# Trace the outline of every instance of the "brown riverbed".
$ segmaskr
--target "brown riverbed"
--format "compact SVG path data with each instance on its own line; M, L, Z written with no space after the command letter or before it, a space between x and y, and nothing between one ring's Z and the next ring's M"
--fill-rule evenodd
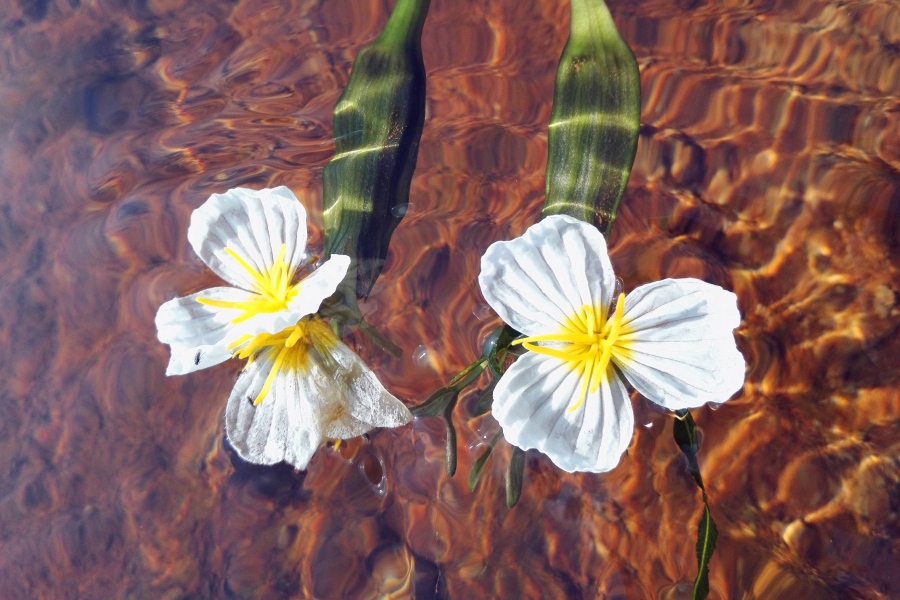
M0 4L0 461L0 598L7 599L410 598L554 598L687 599L696 568L694 538L702 500L672 439L672 418L635 394L636 434L620 465L608 475L569 475L529 452L520 505L506 510L502 479L509 448L502 445L474 494L465 486L469 467L498 425L489 417L459 422L460 466L452 480L443 473L443 428L435 419L319 451L306 472L244 464L224 442L223 410L239 364L227 364L184 377L165 378L168 349L157 342L152 317L166 299L217 284L186 242L189 214L211 194L233 187L288 185L312 215L312 244L321 246L321 173L333 152L330 115L359 47L375 38L390 12L388 1L3 0ZM744 319L736 336L749 365L746 386L731 402L694 413L702 434L701 467L720 534L710 573L711 599L883 599L900 597L900 278L900 8L894 1L614 1L609 5L640 63L643 83L642 131L635 166L611 239L612 261L627 290L665 276L696 276L736 291ZM473 359L497 320L478 293L479 256L492 241L520 235L540 214L555 67L567 35L568 9L564 2L433 0L422 43L428 78L428 112L407 216L395 232L388 264L364 310L373 324L406 350L395 362L359 336L351 339L393 392L410 404L421 401Z

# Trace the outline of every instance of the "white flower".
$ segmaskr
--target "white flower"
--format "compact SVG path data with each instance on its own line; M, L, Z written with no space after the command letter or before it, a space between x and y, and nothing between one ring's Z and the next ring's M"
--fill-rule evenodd
M256 190L238 188L214 195L192 214L187 238L202 261L233 287L216 287L162 304L155 318L159 340L172 348L166 375L186 374L237 357L250 359L233 390L226 409L226 432L239 456L253 463L271 464L284 460L303 470L322 440L355 437L375 427L393 427L408 423L412 416L403 404L384 389L377 377L315 314L323 300L332 294L346 273L351 258L336 254L306 277L296 281L296 275L317 259L306 255L306 211L287 187Z
M745 362L735 343L733 331L740 323L735 294L696 279L668 279L641 286L614 299L615 278L603 237L596 228L568 216L551 216L529 228L521 238L491 245L483 257L479 283L486 300L505 322L528 337L516 341L529 350L511 365L495 388L492 412L510 443L523 449L539 449L564 471L606 472L615 467L633 435L633 412L622 376L648 399L669 409L684 409L727 400L743 386Z

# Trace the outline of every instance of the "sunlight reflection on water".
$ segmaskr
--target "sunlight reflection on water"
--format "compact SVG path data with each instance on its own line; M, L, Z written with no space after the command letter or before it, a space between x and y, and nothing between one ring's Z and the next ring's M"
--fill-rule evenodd
M6 193L0 201L0 474L0 596L22 598L684 598L696 569L693 531L702 505L671 436L670 417L635 395L636 436L617 470L605 475L567 475L530 452L522 501L512 512L505 509L502 476L509 449L501 445L473 494L465 486L469 468L497 428L490 416L459 422L460 465L453 480L444 475L443 427L433 419L320 450L305 473L241 463L223 440L222 412L238 366L229 364L185 377L164 378L167 349L157 342L152 318L162 301L217 284L186 243L189 213L212 193L236 186L290 186L311 212L311 245L322 247L321 170L332 156L331 113L358 48L378 34L389 10L378 0L205 2L0 3L3 30L0 90L0 172ZM744 391L719 409L696 412L703 437L701 464L721 538L711 566L711 598L878 598L899 596L900 414L898 262L900 247L900 122L898 108L900 13L893 2L665 2L609 3L642 68L644 106L638 156L611 241L613 263L627 290L663 276L696 276L736 291L745 318L737 337L750 369ZM509 0L459 5L434 0L422 40L428 79L428 115L406 216L396 232L385 270L363 310L372 323L406 350L395 362L357 334L353 339L390 389L410 404L421 401L471 361L496 323L475 283L481 254L492 241L518 235L537 218L543 196L546 138L556 65L568 27L568 6L547 1L530 11Z

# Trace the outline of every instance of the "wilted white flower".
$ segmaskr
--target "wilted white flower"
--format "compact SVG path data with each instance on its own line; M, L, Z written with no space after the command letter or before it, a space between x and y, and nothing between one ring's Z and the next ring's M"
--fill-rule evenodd
M551 216L529 228L521 238L491 245L483 257L479 283L486 300L507 324L527 336L515 342L530 350L509 367L495 388L492 412L510 443L523 449L539 449L564 471L606 472L615 467L633 435L633 412L622 376L648 399L669 409L684 409L729 399L744 383L745 362L735 343L733 331L741 322L734 293L696 279L666 279L639 287L614 299L615 278L603 237L595 227L567 216Z
M242 458L258 464L271 464L284 460L303 470L322 440L355 437L375 427L395 427L406 423L413 418L405 406L388 392L362 361L315 314L323 300L333 294L351 264L348 256L335 255L310 274L300 279L296 276L316 259L306 256L306 211L287 187L257 190L238 188L214 195L192 214L187 238L205 265L234 287L216 287L162 304L155 319L160 341L172 347L167 375L185 374L214 365L233 357L250 359L232 391L226 410L226 431L232 444Z

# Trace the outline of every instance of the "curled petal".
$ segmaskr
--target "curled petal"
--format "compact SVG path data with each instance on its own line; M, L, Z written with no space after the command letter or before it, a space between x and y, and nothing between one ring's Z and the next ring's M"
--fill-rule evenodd
M623 384L612 368L607 371L608 378L604 378L595 392L589 392L583 403L574 410L569 410L577 405L583 385L582 373L568 364L553 357L529 352L517 360L504 374L494 390L493 414L502 427L505 438L514 445L523 449L537 449L546 454L557 466L566 471L607 472L617 465L633 434L634 419L629 397Z
M522 237L509 241L493 243L482 258L479 282L484 297L504 321L520 332L530 335L559 331L585 306L609 306L614 289L615 278L607 253L605 239L595 227L567 216L558 215L547 218L528 229Z
M638 287L626 297L619 347L613 352L613 359L629 382L645 397L672 410L696 407L708 402L724 402L743 386L746 362L736 346L733 331L741 322L735 294L694 278L664 280Z
M339 372L331 374L349 404L348 409L349 416L354 420L367 425L369 429L377 427L399 427L412 421L412 414L404 404L386 390L375 375L365 364L360 357L341 342L335 338L336 345L331 349L331 355L340 367ZM326 436L334 438L351 437L339 435L326 431Z
M227 302L244 302L253 295L243 290L227 287L217 287L184 297L168 301L159 308L155 320L160 342L171 345L171 356L166 375L178 375L193 372L222 362L233 356L227 347L240 333L231 320L241 313L237 310L210 306L197 302L198 297Z
M334 254L323 264L301 281L298 293L288 304L287 310L294 316L293 323L304 316L315 313L323 301L334 293L346 274L351 261L350 256Z
M376 427L396 427L407 423L413 418L408 409L385 389L371 370L325 326L321 325L309 337L309 345L301 350L275 375L269 392L257 406L253 405L275 363L279 348L270 348L261 353L239 378L226 407L226 431L233 446L241 457L253 463L268 464L285 460L299 469L304 469L315 450L325 439L351 438L361 435Z
M257 286L251 274L226 252L224 248L230 248L260 274L266 274L275 261L283 243L286 248L284 259L292 274L304 260L307 237L305 209L289 189L282 186L272 189L254 190L243 188L234 188L222 194L214 194L202 205L193 212L188 232L188 239L198 256L218 275L233 285L246 290L256 290Z

